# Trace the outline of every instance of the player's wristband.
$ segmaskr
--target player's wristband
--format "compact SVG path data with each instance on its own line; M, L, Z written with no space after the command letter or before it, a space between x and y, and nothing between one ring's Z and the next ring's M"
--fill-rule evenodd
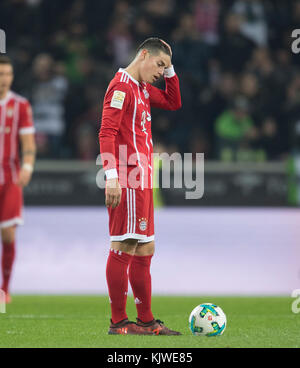
M164 69L164 77L170 78L174 76L175 76L176 72L175 74L174 66L172 65L168 68Z
M118 178L118 174L116 169L114 168L115 169L110 169L105 171L106 179L108 180Z
M33 166L31 164L25 163L22 165L22 169L23 169L31 173L33 172Z

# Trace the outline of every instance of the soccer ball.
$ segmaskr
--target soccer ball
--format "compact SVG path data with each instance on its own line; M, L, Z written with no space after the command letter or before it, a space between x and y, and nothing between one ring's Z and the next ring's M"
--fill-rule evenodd
M201 336L217 336L222 335L226 327L227 321L226 316L221 308L211 303L205 303L201 304L194 308L190 315L189 320L189 327L191 331L194 335Z

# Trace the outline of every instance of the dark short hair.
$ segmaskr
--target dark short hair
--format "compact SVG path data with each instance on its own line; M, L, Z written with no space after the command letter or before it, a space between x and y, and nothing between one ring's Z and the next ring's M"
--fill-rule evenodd
M152 37L147 39L140 44L137 49L137 53L143 49L147 49L151 54L153 54L157 55L160 51L170 56L171 56L170 50L169 49L160 39L155 37Z
M7 56L5 55L0 55L0 64L8 64L12 66L13 66L11 59Z

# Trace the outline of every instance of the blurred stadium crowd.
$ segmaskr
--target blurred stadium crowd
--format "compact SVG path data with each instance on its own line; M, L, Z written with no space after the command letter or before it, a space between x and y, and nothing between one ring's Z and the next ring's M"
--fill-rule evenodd
M108 84L119 67L125 67L134 56L136 47L146 38L156 36L169 42L173 50L173 63L180 78L183 104L182 110L175 112L153 111L152 127L156 149L168 152L204 152L207 159L260 161L285 159L289 153L300 148L300 56L291 52L291 31L300 27L300 0L233 0L229 1L211 0L63 0L0 0L0 27L6 31L7 43L7 54L13 59L15 70L14 90L26 96L32 103L37 134L38 157L94 160L99 153L98 134L101 118L102 101Z

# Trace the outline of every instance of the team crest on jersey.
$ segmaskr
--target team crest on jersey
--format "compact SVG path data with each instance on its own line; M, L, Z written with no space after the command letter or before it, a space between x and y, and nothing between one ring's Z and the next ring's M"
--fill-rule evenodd
M13 109L12 108L8 108L7 111L7 117L10 118L13 116Z
M147 228L147 220L146 218L143 218L139 219L139 227L141 231L145 231Z
M150 98L149 97L149 94L146 88L144 88L143 91L144 94L146 99Z

